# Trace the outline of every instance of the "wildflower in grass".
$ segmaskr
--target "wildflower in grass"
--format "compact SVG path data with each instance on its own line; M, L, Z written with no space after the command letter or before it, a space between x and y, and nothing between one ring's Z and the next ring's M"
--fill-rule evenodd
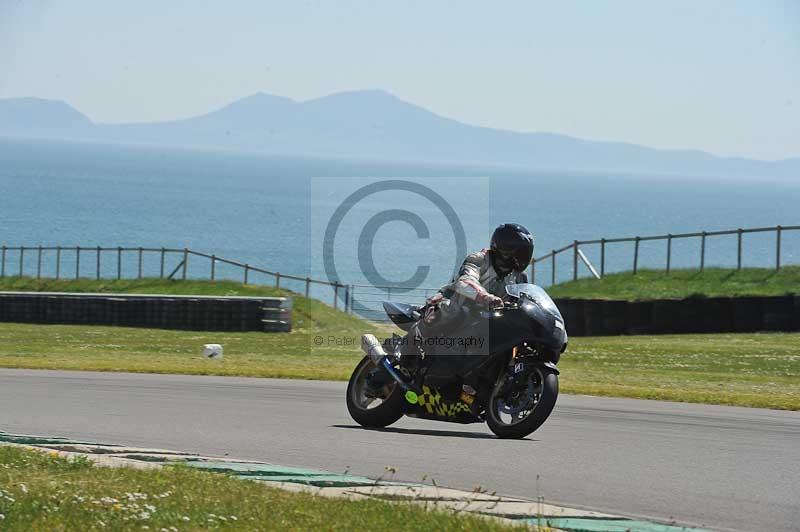
M20 483L19 486L21 491L26 494L28 493L28 488L25 483Z
M190 518L187 516L182 516L182 518L181 519L186 522L190 521Z

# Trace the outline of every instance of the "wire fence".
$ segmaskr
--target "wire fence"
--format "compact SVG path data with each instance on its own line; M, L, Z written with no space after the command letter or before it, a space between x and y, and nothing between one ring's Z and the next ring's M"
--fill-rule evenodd
M608 252L612 244L628 243L633 245L621 251L629 258L627 264L633 275L637 274L641 267L642 242L664 241L662 269L668 274L674 269L676 255L672 245L684 240L696 240L698 257L695 266L701 271L706 269L710 240L718 237L735 236L735 246L730 246L729 256L736 258L725 263L739 270L743 268L744 244L744 235L759 233L774 233L774 255L771 264L778 272L784 262L782 258L784 234L800 230L800 225L779 226L739 229L659 235L612 238L604 238L584 241L576 240L569 244L532 260L530 268L530 277L533 282L556 284L559 278L558 257L569 256L570 264L566 267L573 281L582 276L590 275L596 278L602 278L608 270ZM624 271L626 262L622 259L614 261L618 266L609 271ZM596 264L591 263L588 257L590 247L598 259ZM616 259L619 259L621 249L615 245ZM584 271L579 268L580 264L585 266Z
M11 246L3 245L0 249L0 277L12 276L63 279L141 279L145 278L180 279L239 280L245 284L263 284L285 289L329 302L335 308L345 305L350 299L348 285L312 278L285 274L238 261L185 248L171 248L79 246Z
M238 280L246 284L263 284L285 289L330 303L334 307L374 321L387 321L381 303L395 298L410 304L422 304L440 287L381 286L337 283L309 277L290 275L222 257L185 248L74 246L4 246L0 248L0 277L11 276L64 279L141 279L145 278L180 279ZM566 272L572 280L588 276L601 278L608 272L629 269L636 275L641 267L642 243L664 241L662 269L668 274L676 265L675 243L696 239L699 256L695 268L706 269L708 244L715 238L735 236L735 243L729 251L737 270L743 268L745 251L744 236L750 234L774 234L774 245L771 266L779 271L784 264L785 233L800 232L800 225L726 230L575 241L570 244L533 259L530 266L530 282L546 285L556 283ZM571 262L558 268L566 256ZM686 264L684 248L681 267ZM589 255L595 256L595 263L590 262ZM614 251L614 260L610 260L610 251ZM618 244L633 245L626 249Z
M422 305L431 296L437 292L439 288L411 288L399 286L379 286L355 284L350 286L349 294L350 298L348 306L349 311L365 319L376 321L390 321L381 307L383 301L399 300L407 304Z

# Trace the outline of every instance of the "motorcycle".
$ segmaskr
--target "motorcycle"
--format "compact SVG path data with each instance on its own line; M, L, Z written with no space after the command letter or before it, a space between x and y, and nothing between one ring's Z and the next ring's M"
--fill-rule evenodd
M458 423L486 422L491 431L501 438L523 438L538 429L553 411L558 395L558 361L569 343L564 321L555 303L541 287L528 283L507 285L502 307L488 311L464 308L462 315L437 335L422 337L414 333L413 325L421 318L420 309L412 305L390 302L383 302L384 309L394 324L410 334L393 337L380 342L371 335L365 335L361 345L367 354L357 365L348 382L346 401L351 418L364 427L383 428L405 416Z

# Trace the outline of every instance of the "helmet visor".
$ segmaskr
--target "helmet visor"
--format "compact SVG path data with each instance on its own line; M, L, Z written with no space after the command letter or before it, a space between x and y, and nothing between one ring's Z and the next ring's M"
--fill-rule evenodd
M495 263L501 270L521 272L525 270L532 258L533 249L529 247L514 247L516 248L495 249Z

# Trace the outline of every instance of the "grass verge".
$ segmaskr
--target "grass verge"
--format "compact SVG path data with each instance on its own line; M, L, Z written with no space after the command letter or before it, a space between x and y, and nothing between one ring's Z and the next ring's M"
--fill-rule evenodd
M143 372L339 380L347 380L361 355L358 340L364 331L376 332L376 326L337 311L317 301L295 296L295 328L292 333L228 332L200 332L117 327L19 324L0 323L0 367ZM562 392L571 393L800 410L800 334L767 333L604 337L572 338L569 349L559 364ZM136 281L57 281L7 278L0 281L0 288L8 290L97 291L234 295L270 295L287 293L270 288L229 282L140 280ZM203 343L222 343L226 352L223 360L206 360L199 354Z
M674 298L681 298L693 296L707 296L782 295L800 292L800 266L784 266L779 272L772 269L748 268L737 271L732 269L710 268L703 270L675 270L668 274L663 271L641 270L635 275L629 272L607 275L601 279L583 279L562 283L549 288L548 291L553 297L632 300Z
M561 390L568 393L611 396L795 410L800 410L800 334L774 333L752 334L713 334L645 336L593 337L571 339L569 348L559 363Z
M585 394L800 410L800 334L765 333L753 334L676 335L574 338L559 363L561 392ZM0 328L0 367L169 373L338 380L347 380L353 368L362 355L357 346L312 345L319 332L294 332L287 334L197 332L111 327L15 324L1 323ZM208 360L200 356L201 345L208 342L223 343L226 356L221 360ZM358 335L350 338L357 344Z
M180 467L147 470L95 467L86 459L70 459L16 447L0 446L0 529L12 531L45 530L206 530L211 529L266 530L508 530L508 526L500 522L452 512L430 511L410 503L390 503L372 500L354 501L287 492L258 483Z

